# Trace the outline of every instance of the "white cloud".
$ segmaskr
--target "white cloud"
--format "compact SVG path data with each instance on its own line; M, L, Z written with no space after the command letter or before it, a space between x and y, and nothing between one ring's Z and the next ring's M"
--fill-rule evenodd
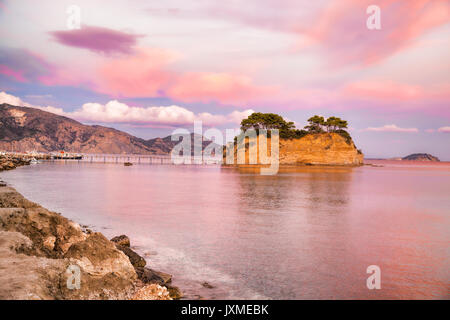
M5 92L0 92L0 104L6 103L7 104L18 106L27 106L21 99L12 95L10 95Z
M4 92L0 92L0 103L7 103L12 105L32 107L37 108L42 110L82 121L101 123L127 123L139 125L176 126L192 124L195 121L202 121L204 126L210 126L223 125L229 123L238 125L241 121L255 111L250 109L242 111L234 111L226 115L214 114L204 112L196 114L186 108L174 105L170 106L151 106L146 108L129 106L116 100L112 100L105 104L93 103L84 103L81 108L71 112L65 112L62 108L58 108L50 106L36 106L24 102L19 98L8 94Z
M438 130L438 132L446 133L450 133L450 126L443 126L445 127L440 127Z
M370 127L363 130L363 131L382 132L394 132L413 133L417 133L419 130L416 128L401 128L394 124L390 124L392 125L385 125L381 127Z

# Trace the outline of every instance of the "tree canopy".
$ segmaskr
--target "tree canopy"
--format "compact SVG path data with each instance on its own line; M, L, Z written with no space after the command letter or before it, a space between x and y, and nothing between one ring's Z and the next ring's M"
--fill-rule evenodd
M340 118L332 116L326 119L322 116L316 115L308 119L308 125L304 127L309 132L313 133L328 132L337 132L346 128L348 125L347 121L343 120Z
M307 134L329 132L337 133L343 136L347 141L351 141L351 138L347 131L344 130L348 127L348 122L338 117L332 116L326 119L323 116L315 115L307 120L308 124L302 130L296 129L294 123L285 121L282 116L272 113L262 113L258 112L252 114L246 119L242 120L241 125L241 130L245 131L246 130L252 128L259 132L259 129L264 129L268 130L273 129L278 129L280 133L280 138L287 139L300 138Z
M279 115L272 113L262 113L259 112L251 114L247 119L242 120L241 125L241 130L246 130L252 128L258 132L260 128L268 130L273 129L278 129L280 133L280 138L287 138L291 135L295 128L294 123L285 121L283 117Z

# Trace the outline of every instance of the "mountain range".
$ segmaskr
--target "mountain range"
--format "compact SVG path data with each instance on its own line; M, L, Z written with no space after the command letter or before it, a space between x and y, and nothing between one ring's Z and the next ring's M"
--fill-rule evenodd
M72 119L34 108L14 106L7 104L0 104L0 150L7 151L23 152L28 151L46 152L61 151L81 153L126 154L158 154L163 155L168 154L179 141L171 141L171 136L146 140L113 128L97 125L86 125ZM211 142L203 137L203 148ZM193 133L190 137L193 141Z

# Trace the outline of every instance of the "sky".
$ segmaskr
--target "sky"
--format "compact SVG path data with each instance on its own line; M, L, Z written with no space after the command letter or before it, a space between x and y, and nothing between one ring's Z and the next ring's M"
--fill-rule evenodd
M73 118L85 124L100 124L116 128L146 139L169 135L176 127L191 129L194 121L202 121L204 127L215 127L221 130L238 128L241 120L253 112L271 112L280 114L301 128L312 115L337 116L349 121L349 130L357 146L370 158L406 156L411 153L429 153L450 162L450 2L446 0L255 0L235 1L188 0L66 1L0 0L0 102L35 107ZM374 13L366 10L372 4L380 8L380 29L368 29L367 22Z

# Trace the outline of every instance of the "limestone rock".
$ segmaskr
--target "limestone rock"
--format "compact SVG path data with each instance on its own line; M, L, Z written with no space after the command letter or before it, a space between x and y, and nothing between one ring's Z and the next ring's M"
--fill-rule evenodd
M130 240L128 236L124 235L120 235L120 236L113 237L110 241L111 241L121 246L130 247Z
M348 140L337 133L319 133L315 134L310 134L298 139L280 139L279 150L279 164L288 166L293 165L339 165L353 166L362 165L364 156L355 146L352 140ZM250 164L249 157L249 148L246 146L245 155L245 164ZM234 163L237 164L237 154L235 146ZM257 164L261 164L259 157L259 152L257 152ZM269 137L267 144L270 151L271 142Z
M129 259L129 260L131 263L135 268L140 267L145 267L146 263L146 260L135 252L130 248L126 246L116 245L117 249L123 252Z
M0 229L7 231L14 231L19 232L30 238L33 243L32 251L37 255L58 258L64 254L72 244L83 240L87 237L82 231L79 225L60 215L50 211L26 199L12 188L3 186L0 190Z
M149 268L140 267L136 267L138 268L135 268L138 278L139 279L144 283L154 283L162 285L166 285L172 281L172 275L165 273L156 271Z
M169 293L168 289L159 285L155 284L151 284L144 287L137 291L135 295L132 298L132 300L172 300Z
M112 293L117 298L123 299L126 298L125 294L131 290L137 277L133 267L127 257L115 247L116 246L100 233L93 233L84 241L73 244L64 256L68 261L68 265L75 265L79 267L81 271L81 280L80 289L76 290L70 290L66 284L70 273L62 276L60 285L63 296L67 299L98 299L111 298Z
M166 287L169 292L170 297L173 299L177 300L182 298L183 296L182 292L181 291L178 287L171 285L166 285Z

